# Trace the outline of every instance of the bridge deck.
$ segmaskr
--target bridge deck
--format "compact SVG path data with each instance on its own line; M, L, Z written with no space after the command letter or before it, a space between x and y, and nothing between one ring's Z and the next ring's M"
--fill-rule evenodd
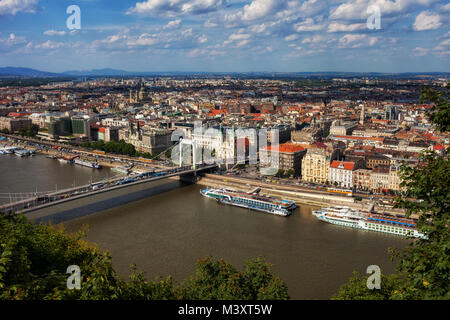
M113 179L104 180L91 184L47 194L16 202L7 204L0 206L0 212L6 213L11 211L15 212L19 211L25 213L37 210L51 206L101 193L107 192L140 184L152 182L171 177L191 174L199 172L199 171L208 170L216 167L216 165L207 165L195 169L175 168L166 173L167 172L149 172ZM142 174L152 174L158 176L143 177ZM93 188L102 184L103 186L93 189ZM186 169L181 171L180 169ZM128 180L130 182L124 182Z

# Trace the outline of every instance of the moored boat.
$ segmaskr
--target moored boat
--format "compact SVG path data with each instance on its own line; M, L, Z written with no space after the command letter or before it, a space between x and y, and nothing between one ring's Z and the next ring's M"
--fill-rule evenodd
M80 159L75 159L74 162L76 164L91 168L96 169L101 169L102 167L101 165L96 162L94 162L84 161Z
M214 199L222 203L250 209L282 216L289 216L296 207L295 202L287 200L255 194L225 189L214 189L209 188L201 190L201 194L206 197Z
M420 238L424 239L427 236L417 230L417 223L414 219L400 218L386 214L363 211L352 209L346 206L336 206L332 207L328 207L311 212L315 217L322 221L333 224L360 229L397 235L402 236Z

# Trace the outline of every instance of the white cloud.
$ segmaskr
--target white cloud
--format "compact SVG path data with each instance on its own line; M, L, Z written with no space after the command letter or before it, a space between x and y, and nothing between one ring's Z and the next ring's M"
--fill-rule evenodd
M51 41L52 40L47 40L46 42L39 44L35 45L35 48L38 49L57 49L63 47L64 47L64 43Z
M298 32L311 31L316 31L321 30L326 26L319 24L315 23L315 21L311 18L307 18L306 20L300 23L298 23L294 25L294 29Z
M260 24L258 25L254 25L249 28L250 30L251 31L255 33L259 33L263 32L267 29L267 25L265 24Z
M299 35L297 34L293 34L286 36L284 39L287 41L294 41L298 39L299 37Z
M245 23L271 17L273 18L277 12L285 8L288 0L252 0L250 4L245 5L242 9L225 15L224 19L230 24L229 27L235 26L236 24Z
M284 5L285 1L275 0L253 0L249 5L245 5L243 9L242 18L244 20L254 20L262 18L277 11L280 7Z
M13 15L17 14L19 12L24 12L35 13L37 9L37 4L39 0L0 0L0 15L12 14Z
M126 13L129 14L158 15L175 16L187 14L200 14L215 11L222 7L225 3L225 0L149 0L142 2L137 2L135 6L129 9Z
M330 10L330 19L342 19L346 20L359 19L366 19L369 15L367 12L368 7L372 5L378 6L380 8L382 15L388 15L405 13L415 9L419 6L429 6L439 0L368 0L350 0Z
M211 21L212 20L208 20L204 23L204 27L209 28L217 27L218 25L218 24Z
M198 42L200 43L204 43L208 41L208 39L205 35L201 35L200 37L199 35Z
M335 23L331 23L328 27L328 32L350 32L358 30L362 30L362 29L366 28L366 24L361 23L349 24Z
M413 49L413 54L416 56L424 56L428 53L428 49L427 49L420 47L415 47L417 48Z
M341 47L350 47L354 48L358 47L362 45L362 41L367 37L365 34L346 34L346 35L341 38L340 37L339 43Z
M312 37L308 37L306 38L301 42L304 44L315 44L325 42L329 40L325 37L321 35L316 35Z
M429 11L422 11L416 18L413 27L413 29L417 31L434 30L439 28L442 24L440 15Z
M130 46L150 46L154 45L159 42L155 35L145 33L143 34L142 34L136 38L131 38L127 41L127 45Z
M231 34L228 39L229 40L224 41L223 45L225 46L228 45L235 45L235 47L241 47L249 43L252 36L251 35L251 34L246 33L242 33L238 32L238 33Z
M66 34L66 31L60 31L52 30L51 30L44 31L43 35L54 36L62 36Z
M164 25L164 29L175 29L179 27L180 27L182 20L180 19L175 19L177 20L173 20L169 22L168 23L165 27Z
M191 37L193 34L193 29L191 28L189 28L182 31L182 36L186 38L187 37Z

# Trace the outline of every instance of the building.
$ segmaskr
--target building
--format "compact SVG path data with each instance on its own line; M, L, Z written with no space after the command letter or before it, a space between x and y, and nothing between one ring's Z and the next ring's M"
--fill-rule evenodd
M339 120L335 120L332 124L330 128L330 133L331 135L340 136L344 136L352 134L353 130L357 127L358 123L354 122L347 123L343 123Z
M333 160L337 159L340 153L338 149L324 148L313 148L308 150L302 161L302 180L309 182L320 183L324 184L329 183L329 171L330 165Z
M85 137L89 139L90 139L91 135L90 125L90 121L91 120L80 117L72 117L71 121L72 131L73 135L79 137Z
M117 140L122 140L133 145L137 151L147 153L154 155L162 152L169 148L172 145L171 136L172 131L164 129L156 129L145 126L141 128L139 121L136 125L132 122L129 122L128 128L103 128L104 133L103 134L111 140L115 139L116 131L117 133ZM100 131L99 133L101 137Z
M403 189L400 185L402 181L400 176L399 173L400 169L399 166L390 166L389 177L389 189L395 191L400 191Z
M303 147L296 145L292 143L286 143L275 146L277 147L268 146L267 149L269 152L269 157L276 159L278 159L277 165L280 170L284 170L285 173L292 172L293 177L297 177L301 176L302 170L302 161L307 151Z
M372 170L359 168L355 171L353 175L354 180L353 184L356 189L365 190L370 190L371 188L371 178Z
M390 158L383 155L368 155L366 158L366 168L371 169L373 169L377 167L378 166L388 166L390 163Z
M197 132L194 130L191 134L191 138L195 143L198 148L202 149L207 150L211 153L211 157L215 158L219 162L233 164L235 164L237 160L237 137L234 128L232 129L228 128L228 133L226 128L222 127L216 128L210 127L212 128L202 128L201 132Z
M359 167L359 162L343 161L334 161L330 164L329 177L329 182L334 185L345 188L353 188L354 178L354 171Z
M379 166L372 170L371 179L371 189L377 191L386 190L390 189L390 177L389 166Z
M151 100L144 83L142 82L139 90L130 90L130 95L129 99L130 103L136 103L147 102Z
M49 136L53 138L57 138L60 136L71 136L72 134L72 122L70 118L68 117L64 117L56 118L52 117L49 126L48 132Z
M292 142L302 144L311 144L318 140L322 135L322 129L318 128L307 127L299 131L292 131L291 134Z
M272 141L272 134L273 130L278 130L278 135L279 139L278 143L280 144L285 143L291 140L291 132L292 128L288 125L280 125L282 124L269 128L261 128L263 129L267 129L267 140L268 144L273 144L271 143L275 142L275 145L277 141Z
M142 137L142 143L140 147L136 147L138 151L147 152L153 155L163 152L167 149L172 145L171 136L171 131L167 130L143 130Z
M398 111L396 106L391 105L389 106L385 106L384 114L386 120L398 120Z
M0 118L0 130L7 130L10 132L17 132L21 130L25 130L31 128L32 126L32 120L28 119L17 118L1 117Z

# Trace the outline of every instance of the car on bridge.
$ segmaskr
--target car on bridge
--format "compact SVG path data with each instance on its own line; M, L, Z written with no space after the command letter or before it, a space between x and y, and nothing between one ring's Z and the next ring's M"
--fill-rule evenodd
M129 183L135 182L135 179L126 179L121 181L120 181L119 185L121 185Z

